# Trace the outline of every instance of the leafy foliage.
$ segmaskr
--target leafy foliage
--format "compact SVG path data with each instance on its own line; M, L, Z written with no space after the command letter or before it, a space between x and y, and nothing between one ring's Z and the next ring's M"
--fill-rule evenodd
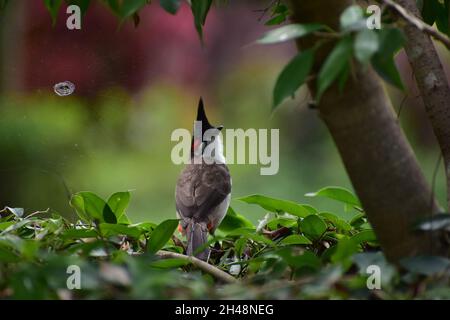
M450 36L449 18L450 6L450 1L448 0L441 1L437 0L419 0L418 3L419 9L420 7L423 19L426 23L431 25L436 24L438 30Z
M270 19L265 22L265 25L277 25L282 23L285 22L289 14L289 10L287 6L280 1L276 1L273 6L262 11L266 12L269 8L271 12Z
M301 53L294 57L282 70L277 80L273 93L273 108L277 107L287 97L294 96L296 90L303 85L308 77L317 78L317 85L316 100L320 100L321 96L336 82L341 92L348 78L353 63L358 62L365 66L371 64L375 71L387 82L403 90L403 85L394 60L395 56L404 44L404 37L397 25L393 24L390 17L385 17L384 26L379 30L371 30L367 28L366 23L367 18L362 8L357 5L353 5L344 10L340 17L340 27L338 31L319 24L290 24L279 27L268 32L256 42L260 44L272 44L300 38L313 34L318 38L313 48L304 48L303 55ZM310 57L317 49L332 41L334 45L317 74L311 74L314 57ZM448 10L443 6L448 5L448 1L443 4L436 0L439 5L435 5L434 19L440 15L448 17ZM423 10L427 11L430 4L426 4ZM448 23L442 19L441 25L446 24L448 29Z
M323 212L305 204L259 195L243 197L242 201L259 206L271 212L256 227L242 215L230 208L216 236L210 238L212 253L209 263L239 279L241 283L224 285L207 274L203 274L192 266L188 258L160 258L158 251L184 253L184 245L181 235L174 231L179 221L171 218L158 224L146 222L132 224L127 215L130 192L117 192L105 200L91 192L80 192L72 196L71 203L81 219L73 223L56 213L40 212L25 214L22 209L8 207L0 211L0 296L4 298L68 299L85 298L214 298L349 298L402 298L427 296L428 292L417 287L439 290L439 296L448 296L449 259L423 256L402 261L400 270L386 262L378 247L377 241L363 213L356 209L352 219L345 220L339 213ZM325 197L342 203L347 211L350 204L356 206L360 201L348 190L336 187L327 187L307 195ZM366 288L367 267L376 264L382 271L382 289L373 291ZM66 284L68 277L67 268L74 265L81 269L81 290L68 290ZM446 221L444 215L438 221Z
M191 0L191 8L194 18L194 22L197 32L198 33L201 40L202 42L203 40L203 27L205 24L207 15L211 6L212 2L212 0Z

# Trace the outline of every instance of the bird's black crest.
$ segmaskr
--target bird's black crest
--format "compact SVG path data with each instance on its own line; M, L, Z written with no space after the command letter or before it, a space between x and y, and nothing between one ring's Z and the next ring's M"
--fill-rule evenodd
M209 122L205 113L203 100L204 99L200 98L198 106L197 117L196 121L201 121L202 123L202 130L203 132L209 129L214 128Z

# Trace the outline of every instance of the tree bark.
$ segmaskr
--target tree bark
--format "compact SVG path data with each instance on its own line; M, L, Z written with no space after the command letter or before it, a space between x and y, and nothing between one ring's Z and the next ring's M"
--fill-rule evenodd
M407 40L405 46L405 50L413 70L414 74L424 105L440 147L444 161L447 181L447 205L450 209L450 88L444 70L430 36L420 30L415 26L407 22L403 27ZM421 19L421 15L416 5L415 0L397 0L398 4L405 8L408 12Z
M354 65L354 74L347 82L344 90L341 94L335 84L323 96L318 106L319 115L325 123L338 149L348 174L386 256L390 261L395 262L404 257L425 254L444 254L445 248L441 247L432 234L421 234L413 231L413 224L420 218L426 217L432 212L436 212L438 208L430 189L420 169L413 152L395 118L392 108L380 82L371 69L365 70L360 65ZM337 29L339 25L339 17L342 11L354 2L350 0L316 0L312 1L290 0L290 5L293 12L293 21L300 23L321 23ZM330 45L321 48L317 53L313 72L317 73L330 50ZM298 40L298 46L308 48L318 40L312 36ZM311 82L307 84L314 95L315 84Z

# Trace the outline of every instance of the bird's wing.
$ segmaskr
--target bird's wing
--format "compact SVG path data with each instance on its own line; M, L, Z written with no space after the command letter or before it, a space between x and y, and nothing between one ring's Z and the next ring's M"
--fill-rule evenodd
M179 177L176 189L176 207L177 211L182 218L191 218L199 222L206 221L214 220L208 215L212 213L214 208L224 201L231 190L231 181L228 169L225 164L188 164Z

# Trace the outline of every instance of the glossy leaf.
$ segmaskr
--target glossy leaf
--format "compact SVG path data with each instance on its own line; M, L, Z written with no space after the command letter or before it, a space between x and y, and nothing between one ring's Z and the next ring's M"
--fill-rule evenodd
M180 221L176 219L169 219L171 220L166 220L159 224L151 234L148 245L148 252L155 253L159 250L163 248L165 244L169 241Z
M91 0L66 0L66 3L69 5L77 5L80 9L81 13L84 15L87 11L91 3Z
M130 192L117 192L110 196L110 197L107 202L108 205L116 217L117 220L120 224L122 218L125 214L125 212L129 204L130 200Z
M308 245L312 243L309 239L302 235L298 235L296 234L294 235L290 235L280 241L279 243L283 245Z
M325 232L327 229L327 225L325 222L320 216L316 215L310 215L305 218L301 221L299 223L300 230L306 235L312 238L313 239L317 239L321 237Z
M273 241L262 235L255 232L255 229L251 228L238 228L227 233L227 237L241 236L247 239L250 239L256 242L265 244L270 245L274 245Z
M350 6L344 10L340 17L340 22L341 30L348 30L361 29L361 27L366 27L363 10L360 6L356 5L351 5L353 6Z
M286 21L286 16L282 14L280 14L273 17L267 21L266 20L265 25L270 26L274 25L278 25Z
M299 87L303 85L312 67L314 59L314 55L313 50L307 50L297 54L284 68L278 77L275 86L273 96L273 104L272 108L275 109L282 101L288 97L292 97Z
M270 44L279 43L303 37L311 33L324 29L323 25L319 24L291 24L274 29L270 31L265 34L259 39L256 42L260 44Z
M116 217L109 206L105 202L105 201L95 194L91 192L80 192L73 195L70 202L71 206L75 208L81 219L89 222L94 221L112 223L117 223Z
M348 65L352 55L352 41L351 37L347 36L339 41L329 55L325 61L319 72L318 78L317 91L317 100L319 100L322 95L331 85L336 79L339 75L344 69L349 67Z
M118 235L124 235L137 239L143 232L142 230L137 227L132 227L127 225L115 224L105 223L101 223L99 226L102 235L106 237Z
M336 244L336 249L331 257L331 261L335 263L339 262L348 267L350 263L350 259L353 254L357 252L358 252L358 247L355 242L350 240L351 239L342 239Z
M44 0L44 3L51 16L53 27L56 23L57 18L62 2L62 0Z
M328 212L322 212L318 215L329 221L339 230L337 231L346 232L352 230L352 226L344 220L337 216L332 213Z
M245 228L252 228L254 227L252 223L248 219L241 215L235 212L232 207L229 207L226 215L219 226L218 229L223 231L225 232L244 227Z
M151 267L160 269L179 268L187 265L191 263L188 259L178 258L169 258L167 259L161 259L153 261L150 264Z
M352 192L345 188L332 186L328 186L321 189L316 192L308 193L304 196L311 197L325 197L341 202L348 204L353 205L360 207L361 205L357 198Z
M256 194L257 195L252 195L240 198L238 200L251 204L256 204L269 211L274 212L280 213L284 212L303 218L311 214L310 211L301 205L292 201L274 198Z
M379 47L378 35L375 31L366 29L361 31L356 35L354 43L354 50L355 56L359 62L365 65L369 63L371 58L377 51Z
M123 20L132 16L136 13L150 1L148 0L128 0L124 1L118 0L107 0L107 2L112 11Z
M64 231L61 235L62 238L67 239L77 239L90 238L94 238L98 236L98 234L95 230L91 229L69 229Z
M403 90L403 84L394 59L395 55L403 46L405 40L402 32L398 29L391 29L385 28L379 31L379 51L371 58L372 65L378 74L387 82Z
M203 40L203 27L205 24L207 16L208 13L212 3L212 0L191 0L191 8L194 18L194 23L198 34L201 40L202 42Z
M352 236L350 239L355 245L359 245L365 242L372 242L377 240L375 233L374 234L373 230L364 230Z
M160 4L163 9L167 12L173 15L175 15L179 9L181 5L181 0L160 0Z
M306 251L299 255L294 255L291 250L287 247L277 251L276 254L280 256L290 267L297 268L304 268L306 267L314 270L319 268L321 263L319 258L311 251Z

